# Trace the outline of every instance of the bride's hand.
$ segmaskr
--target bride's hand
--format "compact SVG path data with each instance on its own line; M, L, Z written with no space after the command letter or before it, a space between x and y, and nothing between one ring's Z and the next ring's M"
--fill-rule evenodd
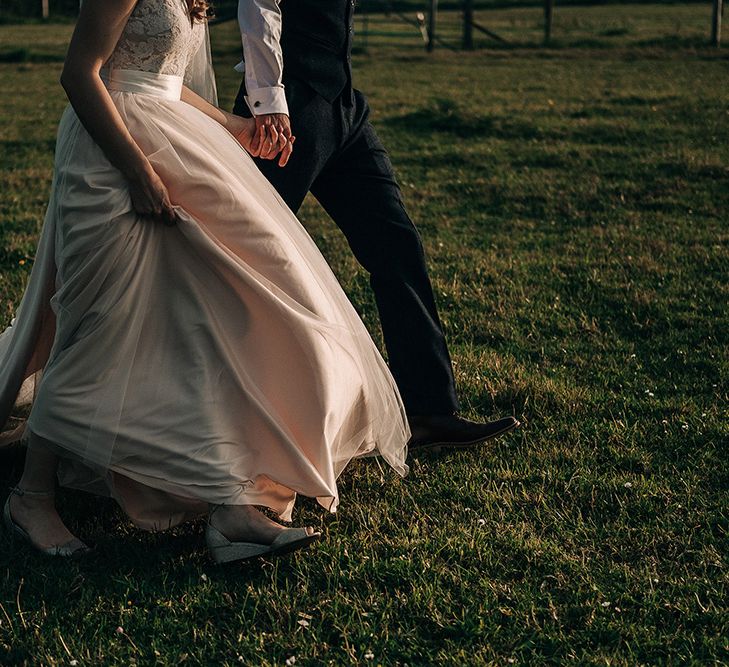
M259 157L265 136L261 132L257 131L255 119L251 118L244 118L236 115L226 114L226 126L231 133L244 149L253 157Z
M168 190L150 164L149 167L144 169L137 175L129 179L130 185L130 193L132 204L136 212L141 215L151 217L168 225L175 224L177 217L170 200Z
M275 159L280 153L279 166L285 166L291 154L295 138L293 136L288 140L278 134L275 128L269 124L257 123L254 118L245 118L228 114L227 125L229 130L245 150L253 157L259 157L263 159Z

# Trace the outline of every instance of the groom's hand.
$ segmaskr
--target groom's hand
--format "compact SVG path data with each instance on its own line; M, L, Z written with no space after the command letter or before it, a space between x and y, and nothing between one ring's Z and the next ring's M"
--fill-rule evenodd
M261 147L260 157L264 159L273 159L280 153L278 164L281 168L286 165L291 155L295 138L292 134L289 115L281 113L255 115L256 126L259 131L263 128L265 139Z

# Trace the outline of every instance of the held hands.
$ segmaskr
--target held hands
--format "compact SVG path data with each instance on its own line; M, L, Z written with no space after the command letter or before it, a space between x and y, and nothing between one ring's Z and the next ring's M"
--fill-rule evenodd
M259 156L265 159L273 159L280 152L279 166L282 167L286 165L291 155L295 138L292 133L289 115L281 113L273 113L271 114L265 114L255 117L256 125L259 131L263 128L266 134L267 139L271 147L266 155L263 153ZM264 147L268 146L268 142Z
M252 118L242 118L234 115L229 129L235 137L251 156L266 159L274 159L279 156L278 164L281 168L286 165L291 155L295 138L292 134L289 117L285 114L276 113L263 115Z
M273 159L280 155L278 163L281 168L286 165L292 153L295 138L291 133L289 117L285 114L270 114L248 119L226 113L225 125L241 145L254 157ZM128 176L131 200L134 209L140 215L150 217L167 225L174 225L178 220L166 187L150 163L146 159L144 164Z
M129 178L132 204L136 212L140 215L150 217L167 225L174 225L177 221L177 216L170 200L168 190L152 166L148 164L137 174Z

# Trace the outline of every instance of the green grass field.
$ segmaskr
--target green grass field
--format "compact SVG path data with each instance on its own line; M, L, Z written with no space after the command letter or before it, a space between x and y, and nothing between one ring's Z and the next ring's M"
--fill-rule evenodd
M322 526L327 539L314 549L284 560L226 568L213 567L205 553L200 523L155 535L135 531L113 504L62 490L58 504L76 532L98 544L94 557L74 563L46 561L4 534L0 539L0 665L285 665L340 665L729 664L729 501L728 424L729 320L729 54L701 47L709 26L706 6L657 6L563 10L555 26L555 38L574 48L537 49L526 35L520 48L457 53L442 49L430 57L411 45L371 44L356 57L356 83L369 95L375 124L392 153L410 211L424 238L436 294L452 349L464 413L475 418L514 412L525 424L518 432L479 450L418 457L402 482L373 460L352 464L341 481L342 505L337 515L327 516L311 501L302 501L295 521ZM66 102L57 83L70 26L0 26L0 326L9 322L28 277L50 183L56 123ZM378 341L377 320L366 277L355 263L340 233L313 201L300 214ZM234 23L212 30L222 105L229 107L239 82L232 68L240 51ZM498 32L520 11L537 31L537 10L499 10L480 19ZM22 453L1 456L4 484L18 480ZM565 36L569 21L580 27L581 35ZM625 33L599 37L624 25Z

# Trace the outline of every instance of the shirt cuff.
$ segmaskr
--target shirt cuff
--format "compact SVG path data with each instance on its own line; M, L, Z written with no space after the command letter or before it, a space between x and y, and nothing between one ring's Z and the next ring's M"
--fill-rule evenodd
M283 85L273 87L257 89L249 92L245 99L253 115L262 115L266 114L279 113L289 115L288 107L285 96Z

